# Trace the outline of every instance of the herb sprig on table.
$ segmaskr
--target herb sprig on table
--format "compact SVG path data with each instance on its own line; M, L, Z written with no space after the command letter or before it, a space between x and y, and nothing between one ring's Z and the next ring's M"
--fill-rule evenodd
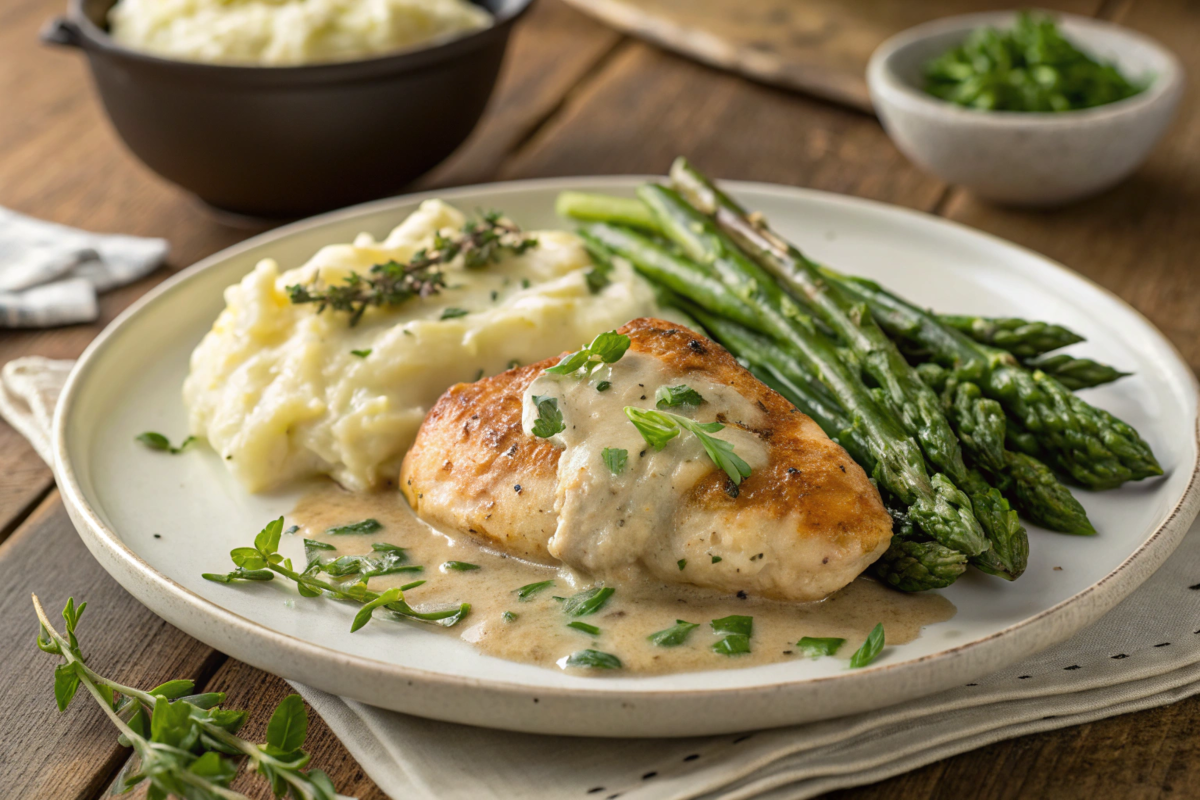
M330 582L318 576L328 565L309 554L310 561L302 572L295 571L290 560L277 553L283 526L283 517L272 521L256 536L253 547L236 547L229 553L236 569L226 574L203 573L202 577L215 582L230 583L241 581L268 581L279 575L295 582L302 597L317 597L324 594L362 604L368 618L379 607L402 617L451 627L466 617L472 606L464 602L459 607L430 612L420 612L412 608L403 598L404 587L382 593L373 592L367 588L368 572L376 575L402 571L395 560L402 557L402 549L387 545L391 550L369 561L364 560L357 562L355 571L349 574L358 575L360 579L352 584ZM390 572L374 571L377 564L387 560ZM356 618L352 631L358 630L367 620Z
M478 269L497 262L506 254L521 254L537 245L537 238L526 235L499 212L491 211L483 214L480 220L467 222L462 230L448 235L437 233L431 246L417 251L406 265L395 260L372 266L366 276L356 273L347 275L341 284L325 285L318 276L309 284L287 286L288 297L293 304L318 304L317 313L322 313L326 308L350 314L349 326L355 327L369 307L395 307L415 297L425 298L439 293L445 286L444 265L461 256L467 269Z
M79 621L87 604L69 599L62 613L66 628L65 637L52 625L36 595L32 598L41 627L37 642L39 649L64 659L54 670L54 692L59 711L65 711L81 686L94 698L119 732L119 743L133 747L137 756L121 771L114 784L114 793L126 793L144 782L149 800L163 800L172 795L197 800L247 800L245 796L228 788L244 762L268 780L273 796L309 800L333 800L338 795L331 781L322 770L304 770L311 758L301 748L306 737L308 721L303 700L296 693L283 699L270 718L264 745L248 741L236 735L247 718L247 712L220 708L226 696L222 693L193 694L195 686L191 680L173 680L145 692L113 681L87 666L76 635Z
M1100 106L1136 95L1144 88L1127 79L1115 66L1100 62L1079 49L1061 33L1053 19L1046 15L1025 12L1019 15L1013 29L1003 30L987 27L974 30L962 45L930 61L925 68L928 93L952 103L982 110L1029 112L1060 112Z

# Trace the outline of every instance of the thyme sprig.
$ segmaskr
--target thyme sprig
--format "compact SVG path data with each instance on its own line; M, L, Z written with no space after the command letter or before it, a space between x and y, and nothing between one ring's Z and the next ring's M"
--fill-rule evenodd
M287 286L288 297L293 304L318 303L317 314L327 309L350 313L349 327L355 327L369 307L390 307L399 305L415 297L425 298L437 294L446 286L444 265L461 256L467 269L480 269L497 262L506 254L520 254L537 245L537 238L523 234L517 226L496 210L482 213L480 220L467 222L461 230L447 235L436 233L432 245L416 252L406 265L394 260L372 266L366 276L353 272L346 276L341 285L325 285L318 274L310 284Z
M304 771L311 757L301 749L307 732L307 713L300 695L289 695L276 707L268 724L265 745L241 739L237 734L247 718L247 712L220 708L226 697L223 693L193 694L194 684L191 680L172 680L146 692L108 679L86 665L76 634L78 622L87 604L69 599L62 614L66 624L66 637L52 626L36 594L32 600L42 629L36 641L39 649L64 659L55 669L54 692L59 711L65 711L81 685L89 692L120 732L119 743L134 748L136 756L121 772L114 785L114 793L126 793L143 782L148 785L148 800L163 800L172 795L197 800L247 800L244 795L228 788L243 762L248 764L269 782L273 796L309 800L335 800L337 795L331 780L319 769Z
M389 593L376 593L367 588L368 569L357 569L353 574L360 575L360 580L353 584L335 583L319 577L319 573L328 567L319 558L311 560L302 572L295 571L291 561L277 552L283 527L283 516L271 522L256 536L253 547L236 547L229 553L236 569L226 574L203 573L205 579L222 583L271 580L277 574L294 581L302 597L317 597L325 594L364 605L370 605ZM453 626L467 616L471 607L469 603L462 603L458 607L429 612L418 612L405 601L402 588L391 601L372 606L372 610L379 607L403 617L447 627Z

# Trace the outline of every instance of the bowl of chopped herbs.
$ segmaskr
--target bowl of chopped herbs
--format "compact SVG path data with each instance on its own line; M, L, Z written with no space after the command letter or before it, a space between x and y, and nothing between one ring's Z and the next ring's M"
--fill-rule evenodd
M1012 205L1049 206L1081 199L1115 185L1142 165L1169 125L1182 92L1183 72L1176 56L1152 39L1113 23L1070 15L1033 11L965 15L930 22L902 32L882 44L871 58L867 76L876 113L897 147L919 166L952 184L962 185L985 199Z

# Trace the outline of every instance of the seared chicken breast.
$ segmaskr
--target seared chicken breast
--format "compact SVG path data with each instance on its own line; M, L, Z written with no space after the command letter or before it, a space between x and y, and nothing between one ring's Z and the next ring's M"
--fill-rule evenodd
M587 374L549 375L544 371L560 362L552 359L449 389L428 414L401 468L401 489L418 515L435 526L466 533L503 552L547 563L562 562L602 580L626 580L646 572L664 581L794 601L817 601L849 583L888 548L893 522L863 470L808 417L752 376L723 347L675 323L643 317L619 330L630 338L629 350L618 360ZM628 408L663 412L679 431L660 448L649 444L631 418ZM739 482L712 459L713 438L722 441L750 470ZM555 425L530 429L540 414ZM717 425L695 432L695 423L713 423Z

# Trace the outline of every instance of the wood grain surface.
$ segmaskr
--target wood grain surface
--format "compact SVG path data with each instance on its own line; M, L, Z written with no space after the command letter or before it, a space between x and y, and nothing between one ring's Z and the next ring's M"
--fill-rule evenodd
M626 33L709 64L768 83L799 90L869 112L871 107L864 75L871 52L888 37L914 25L945 16L1011 8L1013 4L1002 0L922 0L916 3L893 0L659 0L565 0L578 9ZM1101 10L1101 0L1057 0L1037 3L1038 7L1091 16Z
M1178 121L1149 164L1124 185L1086 203L1054 212L1018 212L987 205L918 171L895 150L875 121L861 112L772 87L677 57L604 26L557 0L541 0L517 30L497 94L479 129L449 161L418 184L423 188L532 176L663 171L680 152L719 177L770 181L852 194L941 214L1045 252L1129 300L1175 342L1193 368L1200 368L1200 226L1194 221L1200 189L1200 85L1191 84ZM64 715L56 712L51 691L53 658L36 650L29 594L36 590L54 613L69 594L90 602L81 630L93 665L147 687L172 677L193 677L206 688L228 691L230 705L251 710L250 733L264 727L270 709L289 689L283 681L220 655L160 621L116 585L82 547L53 489L49 472L16 433L0 422L0 688L0 797L99 799L127 756L100 714L82 695ZM152 175L125 151L106 123L78 54L39 47L35 34L45 19L60 11L61 0L8 0L0 18L0 206L89 229L169 237L173 247L168 266L143 282L104 296L98 323L44 331L0 332L0 362L27 354L74 358L118 311L171 273L256 231L223 226L181 192ZM1168 707L992 745L875 785L834 793L838 798L916 800L951 798L1200 798L1200 697ZM921 18L969 10L987 2L872 0L742 0L721 6L742 11L719 29L749 28L772 7L796 11L798 21L767 32L830 71L863 62L874 41ZM1194 76L1199 68L1200 8L1183 0L1067 0L1062 7L1113 18L1161 39L1181 56ZM319 719L313 721L308 747L343 792L371 800L384 797ZM719 0L643 0L647 7L671 7L695 14ZM257 799L267 796L260 781L243 776L236 787Z

